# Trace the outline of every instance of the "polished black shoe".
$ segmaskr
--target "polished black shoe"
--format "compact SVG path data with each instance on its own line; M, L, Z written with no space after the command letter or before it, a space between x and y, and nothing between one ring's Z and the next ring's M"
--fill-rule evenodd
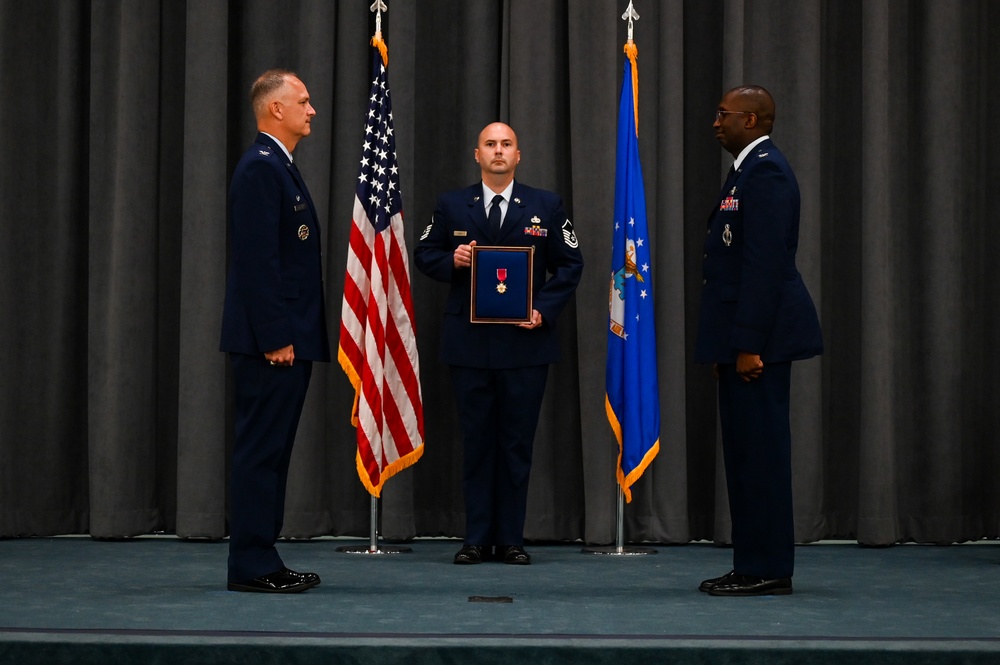
M463 565L474 564L478 564L483 562L487 555L484 550L484 547L476 545L464 545L455 556L453 563Z
M792 593L792 582L790 577L772 579L734 574L729 580L723 581L708 589L707 593L714 596L752 596L775 595L787 595Z
M731 578L735 576L735 571L730 571L730 572L722 576L709 579L702 581L698 588L701 592L707 592L721 583L728 582Z
M308 584L310 589L311 588L319 585L321 581L318 574L311 572L298 572L285 567L282 572L290 576L299 580L304 584Z
M273 593L299 593L310 588L316 584L307 583L287 571L282 570L247 581L237 582L230 581L226 587L231 591Z
M531 561L530 555L526 552L522 546L513 545L515 546L498 547L498 559L506 564L519 565L530 565Z

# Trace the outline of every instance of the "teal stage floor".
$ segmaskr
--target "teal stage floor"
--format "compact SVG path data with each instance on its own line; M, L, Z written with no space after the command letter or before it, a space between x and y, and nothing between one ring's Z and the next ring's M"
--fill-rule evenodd
M229 662L476 663L779 663L1000 663L1000 545L995 542L944 547L911 545L872 549L841 543L798 546L794 595L782 597L714 598L695 590L700 580L729 571L732 551L706 544L657 547L654 555L621 557L581 554L580 544L528 545L534 565L522 567L499 565L455 566L450 562L459 542L433 539L410 542L412 553L375 556L337 553L337 546L367 543L333 538L280 543L279 548L288 566L321 574L322 586L297 595L244 594L225 591L226 544L150 537L121 542L98 542L85 537L0 540L0 663Z

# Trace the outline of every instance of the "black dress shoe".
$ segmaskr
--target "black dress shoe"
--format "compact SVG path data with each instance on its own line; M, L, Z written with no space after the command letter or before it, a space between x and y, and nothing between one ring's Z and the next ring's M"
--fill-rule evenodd
M482 546L474 545L464 545L454 557L453 564L477 564L482 563L486 555Z
M237 582L230 581L227 586L229 591L276 593L298 593L310 588L316 584L305 583L297 577L284 570L282 570L247 581Z
M730 571L730 572L722 576L709 579L702 581L698 588L701 592L707 592L721 583L727 582L735 575L735 571Z
M299 572L286 568L281 571L290 576L299 580L304 584L308 584L310 589L311 588L319 585L321 581L317 573L309 572Z
M504 564L523 565L529 565L531 562L531 556L526 552L522 546L513 545L515 546L498 547L498 556Z
M771 579L733 574L731 578L708 589L707 593L714 596L751 596L774 595L787 595L792 593L792 583L790 577Z

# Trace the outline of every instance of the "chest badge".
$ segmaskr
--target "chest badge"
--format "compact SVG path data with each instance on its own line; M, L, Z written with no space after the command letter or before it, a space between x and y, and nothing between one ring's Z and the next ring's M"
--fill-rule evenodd
M540 227L541 219L537 216L533 216L530 221L532 226L524 228L524 234L537 237L546 237L548 229Z
M298 228L297 235L300 240L304 241L309 238L310 233L309 229L307 225L303 224Z
M724 243L727 247L731 246L732 242L732 234L731 229L729 224L725 224L723 233L722 238Z

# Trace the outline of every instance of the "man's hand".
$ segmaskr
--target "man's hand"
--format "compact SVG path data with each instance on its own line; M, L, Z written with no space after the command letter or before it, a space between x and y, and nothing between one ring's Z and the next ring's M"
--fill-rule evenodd
M531 321L530 323L523 323L517 324L519 328L529 329L533 329L541 326L543 322L542 316L538 310L532 310Z
M293 366L294 354L293 345L289 345L287 346L273 351L267 352L264 355L271 365L280 366Z
M454 268L467 268L471 266L472 248L476 245L476 241L474 239L471 243L458 246L454 252Z
M740 351L737 356L736 367L737 373L747 382L760 377L764 366L759 355Z

